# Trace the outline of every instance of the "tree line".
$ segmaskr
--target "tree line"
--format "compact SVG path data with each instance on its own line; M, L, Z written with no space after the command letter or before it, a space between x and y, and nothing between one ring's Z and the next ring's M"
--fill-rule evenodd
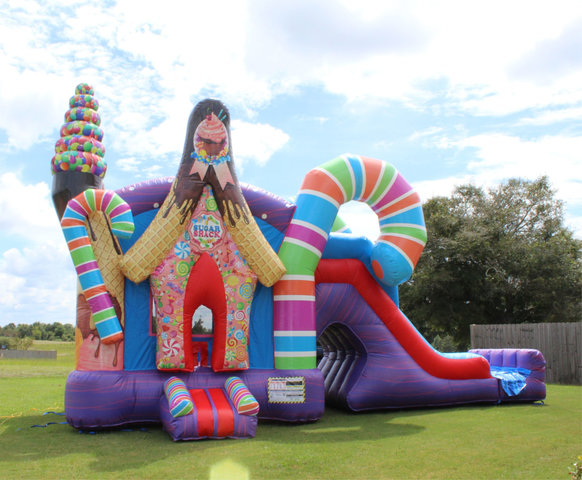
M490 324L564 322L580 321L582 317L581 297L582 287L582 244L564 224L562 202L557 200L546 176L533 181L514 179L486 191L473 185L463 185L456 188L450 197L433 197L423 204L428 241L412 278L400 287L400 306L424 336L437 347L446 339L447 347L463 350L470 346L470 324Z
M49 324L36 322L32 324L22 324L16 325L12 322L5 326L0 326L0 348L19 349L28 349L32 344L33 340L68 341L74 341L75 337L74 327L70 324L63 324L56 322Z

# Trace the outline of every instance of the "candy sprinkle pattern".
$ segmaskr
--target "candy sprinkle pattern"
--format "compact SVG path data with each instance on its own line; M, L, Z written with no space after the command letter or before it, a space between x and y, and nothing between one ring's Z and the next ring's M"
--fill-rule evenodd
M100 211L109 216L112 232L120 238L128 238L133 234L134 228L133 217L129 205L115 193L111 191L89 189L78 195L69 202L61 220L61 224L83 292L93 315L93 319L102 342L106 344L116 343L123 338L123 332L118 318L100 272L85 225L86 218L93 212Z

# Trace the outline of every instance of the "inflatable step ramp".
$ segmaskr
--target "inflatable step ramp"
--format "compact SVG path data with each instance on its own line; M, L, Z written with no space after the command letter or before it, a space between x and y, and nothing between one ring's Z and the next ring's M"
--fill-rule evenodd
M362 343L347 326L336 323L328 326L324 332L319 336L318 343L321 347L323 354L318 366L324 377L325 399L327 404L342 407L347 407L347 395L351 386L350 379L360 377L366 361L366 349Z
M542 353L534 349L508 349L474 349L469 352L483 356L490 364L492 376L498 379L499 387L499 402L534 402L544 400L546 396L545 374L546 368L546 362Z
M189 390L184 383L176 377L172 377L164 383L164 394L160 400L160 419L164 429L174 441L187 441L191 440L232 438L239 439L255 437L257 425L258 404L239 377L230 377L225 383L225 388L199 388Z

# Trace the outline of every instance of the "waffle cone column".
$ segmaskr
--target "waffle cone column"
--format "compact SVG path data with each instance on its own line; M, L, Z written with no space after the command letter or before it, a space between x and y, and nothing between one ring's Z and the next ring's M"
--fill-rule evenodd
M182 208L174 203L174 194L176 182L175 180L169 193L150 225L139 239L121 259L120 266L125 276L135 283L141 282L148 278L158 265L162 262L185 229Z
M235 204L231 201L223 201L223 206L225 213L223 217L224 222L239 250L247 262L262 284L269 287L278 281L286 271L283 264L275 252L265 240L263 235L253 217L245 201L243 205Z
M108 222L103 212L98 211L89 216L89 222L94 236L91 240L91 244L105 284L109 293L117 302L119 306L119 310L118 315L121 325L124 326L124 277L119 261L120 257L117 252L121 252L118 241L112 234Z

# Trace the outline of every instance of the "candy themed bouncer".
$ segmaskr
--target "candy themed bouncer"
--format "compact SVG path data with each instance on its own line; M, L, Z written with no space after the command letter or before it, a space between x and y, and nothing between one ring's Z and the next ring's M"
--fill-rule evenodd
M98 103L89 84L79 84L71 98L52 161L53 199L77 274L76 368L69 376L64 394L67 422L77 429L100 429L146 423L162 424L173 440L254 437L258 418L301 423L320 419L327 403L353 411L476 403L533 402L545 399L545 361L540 351L523 349L483 350L460 353L440 353L431 347L398 307L398 285L410 278L427 239L419 196L391 164L357 155L343 155L315 168L306 174L295 203L237 180L231 141L229 111L219 100L205 100L197 104L188 120L183 154L175 177L144 181L111 192L102 184L107 170ZM381 235L375 243L353 235L337 215L340 205L353 199L368 204L378 217Z

